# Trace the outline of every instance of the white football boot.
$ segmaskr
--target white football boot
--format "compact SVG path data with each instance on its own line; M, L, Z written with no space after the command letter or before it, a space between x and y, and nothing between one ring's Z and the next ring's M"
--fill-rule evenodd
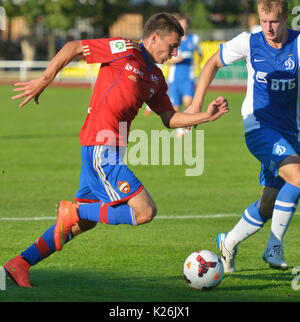
M226 273L231 273L235 272L235 257L237 254L237 248L234 249L230 251L226 249L225 245L224 241L225 242L226 235L225 233L221 233L216 237L217 246L221 253L221 260L223 264L225 274Z
M283 253L283 249L281 245L275 245L270 248L267 248L264 253L263 256L263 260L270 265L270 267L279 269L283 270L287 270L288 268L288 266L284 258Z

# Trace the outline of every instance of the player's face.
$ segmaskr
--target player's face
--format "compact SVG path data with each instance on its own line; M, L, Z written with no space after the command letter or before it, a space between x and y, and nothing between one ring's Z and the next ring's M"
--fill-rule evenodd
M181 38L176 32L172 32L162 37L158 35L155 41L155 44L152 55L156 63L161 64L162 64L171 58L177 56L177 48L180 46Z
M262 8L261 6L258 6L258 13L260 21L260 23L266 39L269 43L282 43L285 36L287 30L286 25L287 17L283 17L281 16L279 8L274 6L272 11L270 13L266 13Z

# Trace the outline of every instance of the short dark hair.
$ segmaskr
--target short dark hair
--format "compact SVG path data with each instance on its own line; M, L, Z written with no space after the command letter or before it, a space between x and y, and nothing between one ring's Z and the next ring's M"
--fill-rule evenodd
M183 37L184 33L184 31L177 19L172 15L168 13L164 12L162 12L154 15L149 18L146 22L144 26L143 35L143 39L146 39L150 37L152 33L157 33L162 37L169 33L174 31L180 35L180 37Z

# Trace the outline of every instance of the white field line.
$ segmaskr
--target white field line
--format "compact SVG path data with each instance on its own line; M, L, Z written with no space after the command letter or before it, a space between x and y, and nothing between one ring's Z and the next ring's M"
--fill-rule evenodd
M193 214L191 215L164 215L156 216L155 219L168 220L177 220L177 219L181 220L188 219L203 219L214 218L233 217L237 217L241 215L235 214L219 214L201 215ZM56 217L0 217L0 221L40 221L51 220L55 220L58 218Z
M56 220L57 217L0 217L0 221L37 221L52 220Z
M211 219L235 217L241 217L242 214L236 214L230 213L228 214L212 214L202 215L198 214L182 215L159 215L155 217L155 220L176 220L197 219ZM51 220L55 220L58 218L56 217L0 217L0 221L40 221ZM294 214L299 217L300 213L300 212Z

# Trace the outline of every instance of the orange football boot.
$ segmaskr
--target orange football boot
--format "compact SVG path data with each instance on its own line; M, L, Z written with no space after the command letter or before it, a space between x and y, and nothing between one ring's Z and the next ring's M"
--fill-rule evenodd
M79 206L79 204L69 201L61 201L58 206L57 215L58 215L56 224L54 232L54 237L55 245L57 250L62 250L63 247L68 234L71 230L72 226L74 226L80 219L77 210Z
M33 287L30 285L29 278L29 273L30 265L26 260L25 261L21 255L19 255L14 258L8 261L4 266L4 268L7 273L16 284L21 287Z

